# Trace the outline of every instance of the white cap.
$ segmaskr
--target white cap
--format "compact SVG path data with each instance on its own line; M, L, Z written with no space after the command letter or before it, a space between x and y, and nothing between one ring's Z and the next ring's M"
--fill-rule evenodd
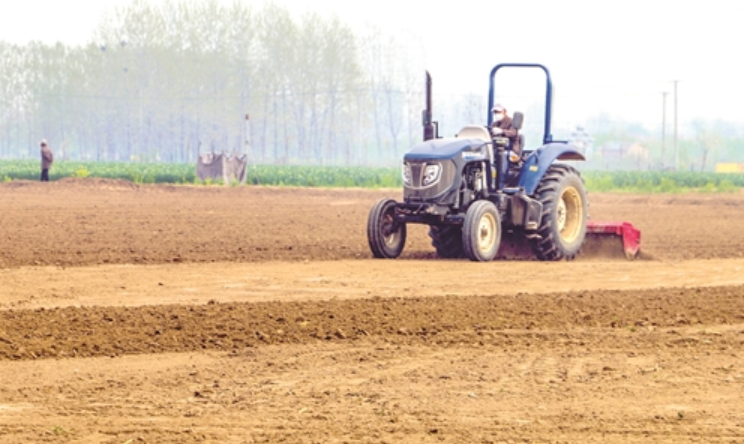
M41 147L42 146L46 146L47 144L47 143L46 139L42 139L40 142Z
M500 112L505 110L505 109L502 104L497 104L492 108L492 112Z

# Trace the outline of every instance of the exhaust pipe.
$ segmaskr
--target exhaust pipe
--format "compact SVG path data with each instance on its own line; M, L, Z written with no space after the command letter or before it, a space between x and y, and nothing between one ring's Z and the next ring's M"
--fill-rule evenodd
M426 73L426 99L425 108L422 112L423 138L423 141L433 140L437 135L435 133L435 124L437 123L432 121L433 117L432 104L432 79L428 71Z

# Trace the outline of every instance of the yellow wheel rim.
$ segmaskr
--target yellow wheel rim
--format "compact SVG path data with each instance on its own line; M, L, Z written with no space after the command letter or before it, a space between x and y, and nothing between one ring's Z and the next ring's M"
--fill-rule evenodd
M584 218L582 200L581 195L575 187L569 186L561 194L557 207L556 221L558 230L562 240L568 243L574 242L578 237L581 231L582 222Z
M486 212L480 220L477 233L478 235L478 249L482 252L487 252L491 250L495 242L497 231L497 224L496 220L492 214Z

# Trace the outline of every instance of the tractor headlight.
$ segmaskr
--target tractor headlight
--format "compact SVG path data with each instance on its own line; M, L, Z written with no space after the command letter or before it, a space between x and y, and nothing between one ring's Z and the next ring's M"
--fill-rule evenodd
M429 186L437 182L441 175L441 166L438 164L432 164L426 166L423 177L423 181L422 186Z
M405 162L404 161L402 168L402 179L404 183L404 184L409 186L411 185L412 173L411 168L409 163Z

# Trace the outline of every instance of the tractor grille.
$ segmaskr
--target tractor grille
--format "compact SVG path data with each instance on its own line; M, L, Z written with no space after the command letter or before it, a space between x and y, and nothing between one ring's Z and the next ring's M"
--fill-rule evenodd
M423 180L423 172L426 166L426 162L409 162L410 167L412 175L411 180L411 188L421 188Z
M419 200L429 200L435 198L453 187L456 174L456 168L454 162L448 160L444 161L415 161L407 161L411 171L411 184L404 186L404 197ZM435 183L428 185L423 184L425 173L426 165L437 164L441 167L439 178Z

